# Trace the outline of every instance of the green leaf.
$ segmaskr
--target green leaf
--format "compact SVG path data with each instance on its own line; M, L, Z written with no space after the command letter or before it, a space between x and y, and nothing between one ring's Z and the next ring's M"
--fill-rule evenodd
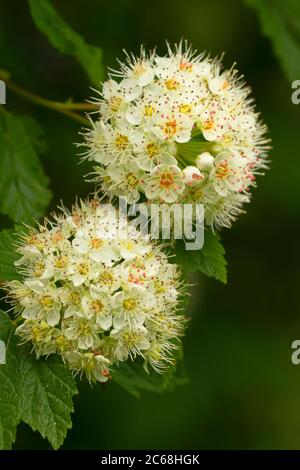
M0 365L0 449L10 448L15 439L17 424L22 420L29 425L34 431L38 431L43 437L48 439L55 450L61 446L68 430L71 426L71 413L73 409L72 398L77 392L75 384L70 371L56 356L51 356L46 360L41 359L37 360L31 352L27 345L20 345L15 334L15 326L6 313L0 311L0 339L6 343L6 365Z
M77 59L87 74L92 83L98 85L104 76L102 61L102 50L94 46L88 45L80 35L71 29L60 15L56 11L49 0L29 0L31 14L37 28L47 37L51 44L61 52Z
M227 268L226 270L227 263L225 257L225 250L221 243L219 234L213 234L211 230L206 230L204 236L204 247L200 250L189 251L185 249L184 242L176 242L176 253L175 262L180 265L185 273L200 271L210 277L214 277L224 283L227 283Z
M13 336L12 324L8 316L0 312L0 340L5 342L6 346L6 365L0 365L0 449L3 450L11 449L12 444L15 440L17 426L20 420L21 410L21 396L19 390L18 356L15 346L12 346L13 341L15 343Z
M137 361L130 363L122 362L112 373L112 379L128 392L137 398L141 397L139 392L143 391L161 394L173 390L178 386L188 384L188 378L183 363L181 349L177 353L176 363L168 368L163 374L159 374L153 371L147 373L143 367L142 363Z
M17 272L15 268L14 263L20 256L15 250L15 245L17 237L16 229L8 229L0 232L0 282L3 282L17 279L21 276Z
M261 24L263 33L271 39L274 51L280 62L289 80L292 81L299 78L300 74L300 6L299 0L246 0L245 3L255 9L259 17Z
M39 142L37 130L39 125L31 119L20 117L7 112L0 113L0 211L8 216L15 221L31 221L33 217L37 218L43 215L45 209L49 203L51 198L51 192L47 189L48 179L44 173L39 160L36 149Z
M54 449L58 449L62 444L66 436L67 430L72 427L71 415L73 408L72 398L77 392L75 384L71 374L64 364L55 357L51 356L47 361L41 360L36 360L32 356L28 356L23 360L22 375L23 380L22 384L23 396L21 419L31 427L35 431L39 431L43 438L47 438Z

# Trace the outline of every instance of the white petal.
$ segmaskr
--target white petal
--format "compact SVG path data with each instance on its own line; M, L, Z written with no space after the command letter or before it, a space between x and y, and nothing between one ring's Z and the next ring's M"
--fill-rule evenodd
M139 81L138 80L140 86L144 86L148 85L153 81L155 74L154 75L154 70L149 67L144 73L140 76Z
M108 100L112 97L116 95L118 90L118 83L115 81L111 79L104 82L102 90L103 97Z
M90 245L90 241L88 238L84 238L78 237L79 238L75 238L72 243L73 246L75 251L82 254L86 254L89 250Z
M53 310L47 314L46 319L47 323L51 326L56 326L60 321L60 311L58 310Z
M126 118L130 124L134 125L138 125L141 123L143 116L140 108L136 107L129 107L126 113Z

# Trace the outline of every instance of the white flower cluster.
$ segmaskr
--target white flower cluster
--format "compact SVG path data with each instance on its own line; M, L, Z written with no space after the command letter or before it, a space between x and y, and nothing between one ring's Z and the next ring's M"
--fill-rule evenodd
M18 248L21 258L16 263L24 281L13 281L7 284L8 296L12 301L15 313L21 314L23 322L17 329L17 333L26 341L31 341L37 356L58 353L73 371L86 374L89 380L106 381L109 377L109 368L120 361L133 360L139 356L143 358L145 367L149 364L159 373L171 361L184 327L185 318L179 314L181 283L176 265L169 263L167 255L147 237L141 235L125 218L117 213L111 205L101 205L96 198L75 206L70 213L65 209L51 221L47 221L36 230L30 229L22 238Z
M101 182L102 188L111 196L126 195L129 203L136 202L143 192L149 201L172 203L203 203L205 209L206 223L216 227L229 226L241 211L241 206L250 199L249 188L255 184L255 177L264 166L268 142L265 138L266 127L260 123L259 118L249 97L250 91L244 85L234 69L223 71L219 60L213 60L203 54L198 55L190 48L181 43L173 50L168 46L167 57L160 57L154 52L148 55L142 49L140 57L127 56L127 64L121 64L120 71L113 71L108 81L104 82L99 101L99 119L92 121L92 130L86 132L84 146L88 148L83 157L100 164L95 167L95 181Z

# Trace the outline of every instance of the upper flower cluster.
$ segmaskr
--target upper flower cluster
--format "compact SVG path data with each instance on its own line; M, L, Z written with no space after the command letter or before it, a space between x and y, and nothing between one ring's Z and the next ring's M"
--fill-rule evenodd
M109 205L101 206L96 199L75 206L70 214L65 210L52 221L24 235L17 249L22 256L16 264L23 277L23 282L13 281L7 285L8 295L13 302L15 313L20 313L24 321L17 329L17 333L25 340L31 341L38 356L59 353L72 370L86 373L89 380L107 381L109 374L109 369L113 364L140 356L157 371L162 370L166 364L172 362L172 353L183 330L184 318L178 314L180 286L179 274L176 265L170 263L162 250L134 228Z
M255 184L255 176L265 165L267 142L264 136L267 129L260 122L249 95L250 91L245 87L234 68L223 71L219 60L213 60L203 54L198 55L181 43L173 50L168 46L167 57L159 57L154 51L148 55L142 49L140 57L128 56L126 64L121 64L119 71L113 71L109 80L104 82L99 101L99 119L92 120L92 129L85 134L86 157L101 165L95 166L96 180L101 182L103 189L112 196L126 195L129 202L136 202L143 192L150 201L204 203L206 223L217 227L229 226L240 211L243 203L249 201L249 188Z

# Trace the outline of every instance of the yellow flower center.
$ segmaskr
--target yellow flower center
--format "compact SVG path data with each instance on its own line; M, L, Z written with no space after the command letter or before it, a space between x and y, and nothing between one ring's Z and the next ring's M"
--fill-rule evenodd
M138 77L143 74L146 70L145 64L142 62L137 62L134 66L132 70L134 75L137 77Z
M147 117L152 117L155 111L153 107L154 106L148 105L146 105L144 109L144 115Z
M163 283L158 279L154 282L154 286L157 293L163 293L167 290L166 289Z
M66 267L67 263L67 257L65 256L59 256L55 261L55 267L59 269L61 269L65 267Z
M126 179L129 185L133 187L136 187L138 185L139 181L139 180L136 176L131 173L129 173L126 175Z
M147 149L147 153L150 159L158 155L159 154L159 150L157 145L153 143L149 143L146 148Z
M59 335L56 339L56 344L59 350L62 352L66 350L68 346L68 342L64 336L63 335Z
M42 250L43 249L45 245L44 244L38 237L36 234L33 234L26 238L26 242L29 244L34 246L40 250Z
M48 324L44 321L42 321L40 325L36 326L33 327L31 331L32 337L33 340L38 343L44 339L45 335L50 328Z
M94 249L98 249L102 247L103 246L103 242L102 240L97 238L93 238L90 243L91 243L92 248Z
M224 180L225 179L229 176L230 170L230 168L227 161L223 161L217 166L216 171L216 178L220 180Z
M41 305L46 309L51 309L53 307L54 303L54 301L52 297L48 295L45 295L41 297L40 300Z
M179 106L179 109L180 113L185 114L189 114L191 113L191 109L192 109L191 105L187 104L183 104Z
M175 119L172 120L168 121L167 121L164 126L164 133L165 133L167 137L171 137L175 135L176 135L177 131L178 128L177 123Z
M122 242L121 241L122 246L126 249L128 250L132 250L133 249L135 245L132 240L126 240Z
M110 99L109 104L110 110L113 112L117 112L120 108L122 104L123 100L122 97L118 96L115 96Z
M233 138L232 140L232 136L228 135L225 135L222 140L222 143L227 144L231 142L232 142Z
M174 78L172 78L165 81L166 88L171 91L175 91L176 90L180 87L180 83Z
M45 269L45 267L44 263L40 262L41 263L36 263L35 268L35 270L33 274L36 277L38 277L42 275Z
M61 231L57 231L59 232L54 233L51 238L53 243L57 243L63 240L64 237L62 232Z
M83 263L82 263L78 265L78 271L80 275L84 275L88 274L89 270L87 265Z
M69 295L70 301L71 303L75 305L78 305L80 302L80 294L77 292L71 292L70 297Z
M203 129L206 130L211 130L214 126L214 121L211 119L207 119L209 120L204 121L202 125Z
M193 66L193 64L183 59L182 59L179 66L179 69L182 71L192 72Z
M79 327L78 330L80 335L86 335L90 334L91 330L89 322L83 320L79 323Z
M114 279L114 278L113 274L107 271L101 274L99 278L100 283L102 283L106 285L111 285L113 283Z
M134 310L137 304L137 301L134 299L130 298L123 300L123 305L124 309L130 311L130 310Z
M139 339L138 334L132 331L130 332L126 332L122 337L122 341L125 346L130 349L131 347L135 345L136 341Z
M103 303L99 300L95 300L91 302L91 306L92 310L96 313L98 313L102 311L104 306L103 307Z
M170 173L165 173L161 175L160 183L160 187L165 188L170 188L174 183L174 179L172 174Z
M118 149L118 150L123 151L128 147L129 141L128 137L120 134L120 135L117 136L115 140L115 144Z

